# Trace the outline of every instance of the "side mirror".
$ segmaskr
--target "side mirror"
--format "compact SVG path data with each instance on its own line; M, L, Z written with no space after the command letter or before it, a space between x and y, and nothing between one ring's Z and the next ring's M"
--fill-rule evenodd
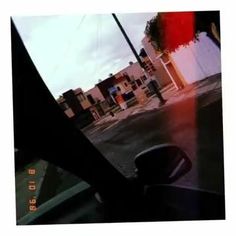
M164 144L162 145L158 145L148 149L138 154L135 158L136 172L140 181L141 181L145 184L168 184L172 183L187 173L191 169L192 165L191 161L187 156L180 148L175 145L171 144Z

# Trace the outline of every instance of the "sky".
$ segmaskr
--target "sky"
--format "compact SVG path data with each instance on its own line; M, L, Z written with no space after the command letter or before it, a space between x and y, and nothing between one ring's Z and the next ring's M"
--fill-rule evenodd
M100 80L106 79L110 73L115 73L128 66L129 61L136 61L134 56L111 14L98 14L96 15L83 14L79 15L38 16L22 16L12 17L27 49L42 78L55 98L57 98L64 92L70 89L75 89L79 87L86 91L94 86ZM156 13L131 13L127 14L116 14L138 53L142 47L141 40L143 39L146 22L156 15Z

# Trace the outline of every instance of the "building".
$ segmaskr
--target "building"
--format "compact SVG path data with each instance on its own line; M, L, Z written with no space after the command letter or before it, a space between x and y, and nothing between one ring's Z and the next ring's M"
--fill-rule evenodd
M112 75L106 79L102 81L101 81L95 85L99 90L102 95L108 104L110 108L111 107L114 106L116 103L114 99L110 96L110 92L109 89L113 87L115 82L115 77Z
M205 32L199 33L199 39L195 41L191 41L188 46L182 46L174 52L171 53L169 57L181 74L186 84L191 84L195 82L216 74L221 73L221 59L220 50L218 46L209 38Z
M152 59L151 58L144 48L141 49L139 55L144 65L145 70L150 78L155 79L161 89L172 82L167 72L160 61L156 59L156 54L151 45L147 44L148 52L154 55Z
M117 77L121 75L127 76L126 77L128 81L131 85L133 90L135 90L135 86L138 87L139 87L145 83L143 82L147 79L146 78L145 74L143 70L140 66L138 62L129 62L129 65L117 73Z
M59 97L57 101L60 106L68 117L75 122L78 127L82 128L90 124L94 121L98 120L104 113L102 109L99 105L98 101L95 102L95 100L92 96L92 95L88 96L85 94L81 88L78 88L74 90L71 89L63 93L63 95ZM93 103L92 101L94 101L94 105Z
M122 109L126 109L127 107L132 105L136 103L137 101L135 96L134 91L136 89L136 85L135 84L134 86L135 80L132 81L128 75L129 74L123 74L119 72L115 75L115 79L113 88L110 90L111 96L113 96L116 101Z
M159 52L155 50L153 46L149 40L147 36L145 36L142 41L143 46L146 53L148 57L153 64L156 70L155 74L158 79L159 84L163 87L168 84L173 83L176 88L177 89L178 89L182 88L185 84L185 82L182 75L178 70L179 69L175 66L174 62L170 61L169 54Z
M92 106L93 106L97 109L97 113L98 111L100 117L106 114L109 110L109 108L110 108L108 103L104 97L100 90L97 86L94 86L94 87L90 89L84 93L87 98Z
M73 118L75 114L73 111L66 102L65 98L62 96L60 96L57 100L58 103L62 109L69 118Z
M184 86L206 78L215 74L221 73L221 61L220 50L211 39L207 36L205 32L201 32L199 36L198 40L192 41L186 46L180 46L175 52L167 53L163 53L156 51L147 37L145 36L142 43L150 59L156 67L161 64L169 78L172 81L176 88L180 88Z
M88 109L92 105L86 95L81 88L76 88L78 89L73 90L73 92L79 102L79 103L82 107L83 111L84 110Z
M105 101L105 98L98 87L96 86L94 86L94 87L85 92L85 94L90 102L92 104L93 104L100 101L100 102Z

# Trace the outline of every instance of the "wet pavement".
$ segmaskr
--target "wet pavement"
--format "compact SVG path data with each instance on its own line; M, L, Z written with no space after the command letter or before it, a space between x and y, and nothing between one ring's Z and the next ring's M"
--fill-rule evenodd
M224 189L223 145L222 112L221 89L221 83L220 76L214 76L177 91L174 86L168 86L162 92L163 96L169 101L163 106L159 106L159 101L157 97L153 96L143 105L136 105L118 113L114 117L108 116L82 130L102 154L123 174L128 177L132 177L135 173L134 158L140 152L155 145L166 143L174 143L181 147L187 154L193 163L193 168L187 175L178 180L175 184L206 189L212 191L223 193ZM28 200L33 194L27 190L27 184L29 179L26 166L25 170L16 173L16 197L17 219L28 213ZM29 165L36 168L38 174L35 179L38 191L41 187L47 166L47 162L41 161ZM78 180L62 171L60 175L60 187L55 194L71 187ZM39 196L39 191L35 194Z
M159 107L159 102L157 97L153 97L144 105L138 105L130 108L115 115L115 117L108 117L93 126L87 127L84 131L87 136L103 155L126 176L130 177L134 175L134 159L137 154L145 149L155 145L168 142L174 143L181 147L189 156L193 163L193 168L188 174L176 183L193 187L199 187L218 192L224 192L223 173L223 139L222 120L221 85L220 75L201 81L182 90L178 91L172 86L162 94L169 101L163 106Z

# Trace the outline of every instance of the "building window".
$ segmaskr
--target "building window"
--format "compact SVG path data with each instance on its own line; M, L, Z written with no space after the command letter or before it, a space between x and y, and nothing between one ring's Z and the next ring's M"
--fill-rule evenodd
M64 102L60 104L60 106L63 110L64 111L68 109L69 109L69 107L67 103Z
M88 93L87 97L89 101L93 106L96 102L90 93L89 95Z
M128 74L126 72L122 75L126 78L127 82L131 82L131 80Z
M136 82L138 86L141 86L142 84L141 80L139 79L137 79Z
M144 83L144 81L148 79L147 78L144 74L144 76L141 76L140 78Z
M126 88L128 86L126 82L124 84Z
M143 62L144 69L147 70L148 68L148 64L145 62Z
M131 82L135 81L135 77L132 75L130 76Z
M137 87L134 83L132 86L132 90L134 91L138 88Z
M81 93L80 92L77 96L78 100L81 102L82 102L86 99L84 95Z
M152 71L156 71L156 70L153 64L151 64L151 69Z
M120 87L118 86L117 85L117 90L120 91L121 91Z

